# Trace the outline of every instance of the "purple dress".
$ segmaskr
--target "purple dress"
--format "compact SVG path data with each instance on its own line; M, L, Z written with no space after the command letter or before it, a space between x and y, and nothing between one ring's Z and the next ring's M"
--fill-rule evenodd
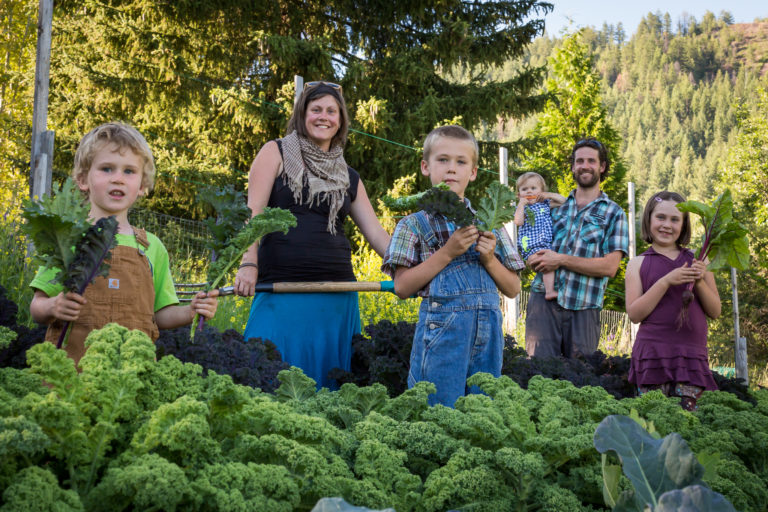
M688 323L677 330L677 318L682 306L682 295L687 285L681 284L669 288L654 310L641 322L632 352L629 381L639 386L650 386L663 384L669 382L684 383L712 390L718 390L708 363L707 340L707 318L697 297L692 300L688 309ZM670 271L681 266L686 262L690 265L695 257L689 249L683 249L674 261L650 248L641 255L645 257L639 269L643 293Z

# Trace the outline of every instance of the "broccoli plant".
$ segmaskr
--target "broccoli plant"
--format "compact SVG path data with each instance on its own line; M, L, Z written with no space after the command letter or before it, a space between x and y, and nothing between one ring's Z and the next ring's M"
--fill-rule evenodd
M82 295L89 284L99 276L107 276L109 271L108 262L112 248L116 245L116 236L119 224L114 216L99 219L94 225L89 220L89 207L83 204L82 195L72 180L68 179L61 188L54 186L51 195L42 197L38 201L26 200L22 214L26 221L23 227L24 232L32 239L36 250L35 262L50 268L62 269L53 280L60 283L68 290ZM56 347L61 347L69 331L71 323L66 321Z

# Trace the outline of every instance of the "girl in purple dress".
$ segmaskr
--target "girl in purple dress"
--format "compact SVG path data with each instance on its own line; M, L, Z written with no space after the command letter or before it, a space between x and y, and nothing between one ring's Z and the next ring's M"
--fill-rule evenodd
M682 408L695 411L697 400L704 390L717 390L708 362L707 343L707 318L717 318L721 312L721 304L713 273L706 270L706 263L695 259L692 251L684 247L690 242L691 232L689 214L680 212L675 205L685 199L675 192L661 191L652 196L645 206L642 224L642 238L652 245L646 252L630 260L626 270L625 285L626 310L631 321L640 325L632 353L629 381L636 385L640 394L658 388L667 396L680 397ZM688 321L679 326L677 319L683 304L683 292L690 283L694 283L694 298L689 307Z

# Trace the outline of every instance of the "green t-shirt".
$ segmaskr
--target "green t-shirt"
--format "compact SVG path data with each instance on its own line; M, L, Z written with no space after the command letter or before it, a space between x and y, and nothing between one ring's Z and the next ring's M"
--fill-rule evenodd
M179 304L170 271L169 258L166 248L156 236L147 231L147 237L149 244L148 248L141 247L144 251L149 261L153 279L155 294L154 308L155 312L169 305ZM49 282L61 271L57 268L40 267L30 285L34 289L38 289L50 297L57 295L65 289L60 283L53 283ZM138 243L133 235L116 234L117 245L136 248L140 247Z

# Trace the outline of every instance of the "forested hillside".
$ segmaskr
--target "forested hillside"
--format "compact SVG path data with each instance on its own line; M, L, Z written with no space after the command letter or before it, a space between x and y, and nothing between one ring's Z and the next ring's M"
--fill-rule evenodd
M627 168L627 180L637 183L639 205L655 191L668 188L698 200L711 198L728 156L728 150L736 141L739 105L754 106L758 97L759 83L765 84L768 71L768 20L749 24L733 24L731 15L724 11L718 17L708 12L700 21L686 15L675 20L669 13L658 13L648 13L631 37L627 38L624 28L605 25L597 30L590 28L583 29L582 38L594 55L595 68L601 76L601 95L610 122L622 138L620 153ZM502 122L488 131L487 136L503 140L513 140L527 135L535 121L529 119L519 122ZM534 65L543 65L561 43L561 38L542 37L532 43L527 60ZM511 63L497 72L501 77L519 67L520 63Z

